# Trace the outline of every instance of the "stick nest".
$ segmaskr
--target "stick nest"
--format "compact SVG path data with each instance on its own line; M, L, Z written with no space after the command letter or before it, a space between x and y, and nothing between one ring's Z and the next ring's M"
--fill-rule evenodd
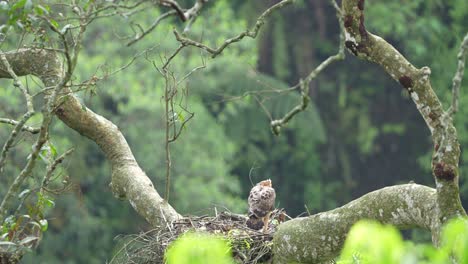
M180 236L188 232L203 232L220 236L227 240L232 252L234 260L238 263L247 263L252 264L270 262L272 258L272 239L277 226L284 221L287 216L283 209L275 209L271 215L268 230L265 234L260 230L255 230L248 228L246 224L248 217L244 215L235 214L228 212L223 212L214 216L196 216L188 217L169 223L165 227L161 227L136 235L125 236L125 243L116 254L109 264L122 263L133 263L143 264L164 263L164 254L168 246Z

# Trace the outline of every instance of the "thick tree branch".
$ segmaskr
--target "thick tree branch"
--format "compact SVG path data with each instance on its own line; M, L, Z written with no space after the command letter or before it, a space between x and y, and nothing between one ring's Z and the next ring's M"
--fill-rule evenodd
M400 228L406 228L417 227L434 232L439 225L438 219L433 216L437 214L436 202L437 198L436 190L422 185L414 184L407 184L383 188L367 194L339 208L307 217L297 218L281 224L273 239L273 248L275 263L324 263L336 257L339 253L344 243L347 234L352 225L362 219L372 219L383 223L395 225Z
M390 76L401 84L410 94L412 99L431 132L434 145L434 151L432 163L432 168L436 183L440 213L439 217L444 222L450 218L459 215L467 215L461 204L459 195L458 178L459 173L458 168L460 149L456 131L449 113L443 110L442 104L433 90L429 78L431 71L427 66L418 69L414 66L390 44L383 39L367 31L364 24L364 0L344 0L342 4L344 16L344 24L346 31L346 40L345 45L352 53L360 58L373 62L381 66Z
M31 113L34 113L34 111L32 99L31 95L29 94L27 90L22 84L15 72L12 68L5 55L6 54L1 51L0 52L0 60L2 61L3 67L1 68L5 69L14 81L14 86L19 88L23 94L25 98L27 106L27 111Z
M400 228L419 227L431 231L434 243L438 246L441 226L450 218L466 214L460 202L458 182L458 166L460 150L456 131L449 112L444 111L441 103L432 89L429 78L431 72L428 67L417 69L401 54L391 45L381 38L368 32L364 24L364 0L343 0L342 4L346 37L345 45L349 51L358 57L379 64L394 79L400 83L408 91L431 132L434 144L432 167L436 183L436 190L424 186L413 184L389 187L368 194L342 207L312 216L292 220L281 225L274 237L274 257L278 263L298 262L303 263L321 263L332 259L337 256L344 242L347 233L352 225L360 219L371 219L394 225Z
M59 99L60 103L55 108L55 114L68 126L84 136L88 137L99 145L111 164L112 170L112 189L116 197L128 199L134 209L150 223L158 226L164 220L171 221L179 218L179 214L168 204L163 200L155 189L151 181L139 166L134 157L129 146L121 132L112 122L93 112L80 103L76 97L68 90L69 94ZM59 56L56 52L36 49L22 49L5 54L8 60L17 74L21 76L32 74L40 78L46 87L53 86L60 80L63 73L63 68ZM10 78L9 74L4 70L0 68L0 78Z

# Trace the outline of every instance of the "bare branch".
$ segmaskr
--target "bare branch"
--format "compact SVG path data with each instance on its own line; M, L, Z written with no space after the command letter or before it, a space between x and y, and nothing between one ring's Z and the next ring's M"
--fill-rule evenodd
M194 46L204 50L212 54L212 58L214 58L220 54L221 54L224 49L233 43L239 42L241 40L246 37L255 38L263 25L268 17L275 11L293 2L295 0L283 0L269 8L258 17L256 23L252 29L248 29L236 36L225 40L223 44L217 48L211 48L204 44L185 37L180 34L177 30L174 30L174 34L176 38L182 45L189 46Z
M62 163L64 159L74 151L74 148L71 148L61 155L54 160L47 168L47 170L41 185L41 190L48 185L52 176L58 165Z
M468 33L467 33L464 38L460 46L460 48L459 52L457 56L458 62L458 66L452 82L452 100L451 111L449 111L452 115L457 112L458 112L459 102L459 96L460 88L463 77L465 65L465 62L468 51Z
M36 134L39 133L40 129L41 128L37 128L29 126L23 125L21 129L22 131L26 131L32 134ZM11 125L15 125L15 126L19 124L21 122L12 119L2 118L0 118L0 123L3 123Z
M14 197L19 191L21 186L26 178L30 176L36 164L36 161L43 146L48 140L49 127L55 107L56 99L60 92L70 80L77 62L78 57L81 47L81 43L86 26L86 17L91 11L90 7L85 15L84 13L80 21L80 30L73 46L73 54L71 54L70 46L65 36L69 30L62 32L53 26L51 22L47 20L53 30L59 35L63 42L65 49L65 55L67 59L67 69L64 76L61 75L62 66L56 54L50 58L42 58L41 55L50 54L44 50L19 50L18 54L14 53L1 53L0 56L8 74L5 77L0 71L0 77L18 78L12 68L22 68L18 65L11 67L5 55L11 56L13 61L27 66L22 70L21 75L35 74L43 81L44 85L54 87L51 93L45 97L45 104L42 110L42 121L40 131L26 164L20 173L9 187L7 192L0 205L0 219L4 218L12 202ZM49 61L45 65L45 69L39 69L38 65L44 65L39 63L39 60L36 65L32 60L36 58ZM29 53L33 55L26 59L20 56ZM31 67L33 70L28 72Z
M172 10L163 14L157 18L156 19L151 26L140 35L135 36L135 39L134 39L127 43L127 46L130 46L134 44L143 38L157 27L161 21L171 16L176 14L176 10Z
M279 135L281 130L281 127L285 125L297 114L305 110L309 104L310 98L308 95L309 87L309 83L306 83L301 80L300 82L301 94L301 100L300 104L296 106L286 114L285 115L285 116L280 119L272 120L270 124L272 131L274 135Z
M187 20L192 20L198 16L198 14L205 3L209 1L207 0L196 0L196 2L193 7L189 9L185 12L184 11L184 15L186 19Z
M27 111L33 113L34 113L34 109L31 95L29 94L27 90L22 84L18 77L12 68L6 57L4 52L0 51L0 59L11 77L14 81L14 86L18 88L23 94L25 98L27 106Z
M171 55L166 61L162 67L162 69L165 73L166 72L166 68L168 67L170 63L177 55L185 46L184 44L181 44Z
M2 173L4 165L5 165L7 154L14 142L19 133L22 129L24 125L27 121L33 114L33 112L27 112L27 113L23 115L19 122L16 122L16 125L9 137L5 143L0 154L0 173ZM0 214L1 216L1 212L0 210Z
M335 0L331 0L331 4L335 7L337 17L339 21L340 29L340 40L338 53L329 57L313 70L309 74L304 80L300 80L299 84L293 87L294 89L299 87L301 92L301 99L300 103L287 113L280 119L272 120L270 124L272 131L275 135L280 135L281 127L285 125L297 114L305 110L307 107L310 100L309 96L309 92L310 82L316 78L323 70L333 63L337 61L345 59L344 47L345 35L345 30L340 9L336 3Z
M173 11L177 13L181 20L185 22L187 19L187 18L184 13L182 9L176 1L170 0L161 0L160 2L162 5L169 6L174 9Z
M363 0L343 0L344 24L347 33L345 44L349 51L358 57L378 64L394 79L400 83L403 88L407 90L430 131L434 146L432 161L432 171L436 182L437 198L437 205L440 210L437 216L444 223L453 217L466 216L466 212L462 206L460 199L458 182L459 174L460 147L456 130L449 112L444 111L441 102L435 93L430 82L430 68L424 67L418 69L390 44L382 38L367 31L364 22L365 5ZM433 242L438 245L437 237Z
M168 6L173 9L157 17L153 23L149 28L145 30L141 29L142 33L136 35L134 39L127 43L127 46L131 46L143 38L150 33L165 19L169 17L177 14L182 21L189 21L189 23L185 29L187 29L193 22L197 16L199 12L203 6L208 0L197 0L193 7L184 12L184 11L176 1L170 0L160 0L160 4L164 6ZM183 31L186 32L186 30Z

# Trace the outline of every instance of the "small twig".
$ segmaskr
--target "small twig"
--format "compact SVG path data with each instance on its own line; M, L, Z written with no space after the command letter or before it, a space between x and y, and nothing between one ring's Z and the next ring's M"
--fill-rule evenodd
M36 134L40 132L40 128L37 128L29 126L23 125L24 126L20 129L23 131L24 131L28 132L32 134ZM11 119L4 118L0 118L0 123L3 123L11 125L15 125L15 126L19 124L19 121L18 121Z
M143 38L157 27L161 21L171 16L176 14L176 12L175 10L171 10L171 11L165 13L158 17L149 28L141 33L141 35L137 35L134 39L127 43L127 46L130 46L134 44Z
M264 112L268 117L271 122L273 119L273 118L271 114L268 110L266 106L264 105L262 100L261 100L254 94L253 96L254 98L260 106Z
M184 32L186 32L185 30L190 27L195 20L197 16L204 4L208 0L197 0L194 5L194 6L184 12L184 9L180 7L180 6L176 1L170 0L162 0L159 2L163 5L171 7L173 9L156 18L152 25L148 29L144 30L140 28L142 32L141 34L137 34L134 39L127 43L127 46L130 46L142 39L150 33L165 19L169 17L174 15L178 15L182 21L189 21L188 25L185 27Z
M146 49L134 55L129 62L115 70L110 73L106 74L106 77L113 75L122 71L126 69L134 63L138 58L147 53L155 49L158 46L153 46L153 47Z
M321 72L331 64L337 61L345 59L344 47L345 37L345 31L342 19L341 11L337 4L336 4L335 0L331 0L331 2L336 11L336 14L338 18L340 27L340 41L338 53L329 57L313 70L309 74L305 79L300 81L296 86L292 87L293 88L299 87L301 91L301 99L300 103L287 113L280 119L272 120L270 124L272 131L274 135L279 135L282 127L288 123L295 115L303 111L307 108L310 98L308 95L309 91L309 86L310 82L316 78Z
M181 44L171 55L167 60L163 66L162 65L162 70L165 71L167 70L165 69L169 66L170 62L177 56L177 54L187 45Z
M123 245L113 256L109 263L109 264L113 263L113 262L118 255L129 245L140 238L140 236L136 236L136 237L130 240ZM150 233L155 231L155 229L151 229L151 230L145 232L141 235L151 234ZM163 214L162 214L163 216L165 215Z
M80 30L75 40L73 48L73 55L70 55L70 45L65 36L69 30L67 30L63 33L54 26L50 21L46 19L53 31L57 33L63 42L67 64L67 68L64 76L60 80L45 101L46 101L42 111L42 119L41 128L39 134L31 152L28 160L21 172L16 177L13 182L9 187L0 205L0 219L4 218L14 197L18 193L21 186L24 182L31 174L36 164L37 158L43 146L47 142L49 135L49 126L51 122L55 103L60 90L65 87L68 82L71 78L76 65L79 53L81 49L83 36L86 29L86 19L93 8L89 8L86 14L80 17ZM5 63L5 57L3 52L0 56L6 67L8 67L8 62ZM15 80L15 75L9 72L11 77Z
M182 44L188 46L194 46L204 50L212 54L212 58L214 58L220 54L221 54L224 49L233 43L238 42L246 37L255 38L258 34L259 31L264 24L266 19L276 10L281 8L288 4L292 3L295 0L284 0L269 8L258 17L256 23L252 29L248 29L238 35L231 38L225 40L222 45L217 48L211 48L204 44L182 36L177 30L174 30L174 34L177 40Z
M20 120L20 121L16 123L15 127L11 133L9 137L5 143L0 154L0 174L3 170L3 166L4 167L8 151L9 151L19 133L23 128L24 125L27 121L33 114L32 112L28 112L23 115L23 116Z
M32 98L25 87L24 87L16 74L13 70L6 57L4 52L0 51L0 59L8 72L12 78L14 82L14 86L18 88L23 94L25 98L27 106L27 111L31 113L34 113Z
M203 65L201 66L199 66L193 69L188 73L181 78L177 83L177 85L181 84L181 82L185 81L188 77L197 71L202 69L206 68L206 66L204 62L203 61Z
M74 151L74 148L71 148L54 160L47 168L47 169L46 173L42 182L41 189L48 185L49 182L51 177L59 164L63 162L64 159Z
M458 62L458 66L452 82L452 103L450 113L452 115L458 112L459 104L459 96L461 84L463 77L466 57L468 53L468 33L467 33L464 38L460 46L460 48L459 52L457 56Z
M169 104L170 99L168 98L169 94L170 85L169 84L167 76L165 76L165 92L164 96L165 102L165 122L166 126L165 133L165 142L166 164L166 176L165 201L168 202L169 200L170 187L170 183L171 161L170 147L169 132L170 127L169 112Z

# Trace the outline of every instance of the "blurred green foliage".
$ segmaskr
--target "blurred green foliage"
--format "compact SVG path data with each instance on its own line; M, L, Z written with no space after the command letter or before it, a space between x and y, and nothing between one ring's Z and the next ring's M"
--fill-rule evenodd
M337 264L359 264L373 263L386 264L402 263L411 264L446 264L450 263L454 260L458 263L468 263L468 223L466 219L451 219L442 230L442 240L440 248L433 247L432 244L426 243L416 244L410 241L404 241L400 233L395 227L381 224L367 220L356 223L351 229L348 235Z
M431 185L433 181L430 175L431 147L430 135L416 108L400 85L375 66L348 56L346 60L327 69L311 85L310 94L312 102L306 112L297 115L279 137L273 137L269 126L270 118L279 118L298 102L299 94L267 91L281 91L294 84L338 48L338 25L333 8L325 0L299 1L271 17L257 40L246 39L231 46L215 59L195 48L184 49L169 67L179 80L197 66L206 65L205 69L196 72L180 83L179 88L190 96L179 98L195 116L172 147L173 172L170 203L183 214L211 214L213 207L246 213L246 198L252 184L269 177L277 191L277 206L286 208L288 214L294 216L306 211L313 213L333 208L365 193L388 185L411 181ZM111 120L121 129L141 166L152 179L158 191L162 192L165 182L163 91L164 80L151 63L160 67L177 46L172 33L174 26L181 32L185 26L174 18L161 23L156 30L131 47L125 46L134 36L135 24L147 29L162 10L151 8L135 17L117 16L98 19L89 26L73 80L74 85L98 75L106 78L77 94L89 108ZM66 177L71 184L67 192L55 198L55 208L47 216L48 230L38 250L25 258L24 263L101 263L112 256L117 234L134 233L147 226L128 204L114 200L109 187L110 167L97 146L54 119L51 138L56 153L61 154L72 146L77 149L56 173L62 177ZM456 65L456 54L468 20L468 2L463 0L444 1L374 0L366 3L366 25L369 30L387 39L418 67L430 66L432 70L431 80L437 93L448 108L451 81ZM235 1L220 0L209 2L190 29L189 37L214 46L244 30L269 5L270 1ZM13 28L3 44L2 50L10 50L25 45L53 45L53 35L47 27L42 35L18 34L32 29L12 21L25 21L33 14L65 12L52 1L27 1L21 0L13 12L1 13L0 22ZM25 164L34 136L23 132L9 157L0 185L0 197ZM0 85L0 117L19 119L25 106L20 92L9 81L1 80ZM460 111L455 118L462 148L468 144L468 94L464 80L460 100ZM461 189L463 202L468 201L466 178L468 153L463 150L461 165ZM40 163L25 189L35 188L41 182L46 163ZM145 49L150 49L126 69L114 75L108 75ZM37 78L21 78L33 93L39 91L40 85ZM0 124L0 145L12 130L10 126ZM37 127L40 117L38 113L27 124ZM34 102L37 110L43 104L38 95ZM52 24L61 29L67 26L59 20ZM179 1L184 6L190 6L192 1ZM177 114L183 115L181 108L177 108Z
M226 241L220 238L211 235L199 233L192 233L188 232L180 237L170 245L166 253L166 258L167 264L201 264L210 263L229 264L233 264L234 262L231 256L231 251Z

